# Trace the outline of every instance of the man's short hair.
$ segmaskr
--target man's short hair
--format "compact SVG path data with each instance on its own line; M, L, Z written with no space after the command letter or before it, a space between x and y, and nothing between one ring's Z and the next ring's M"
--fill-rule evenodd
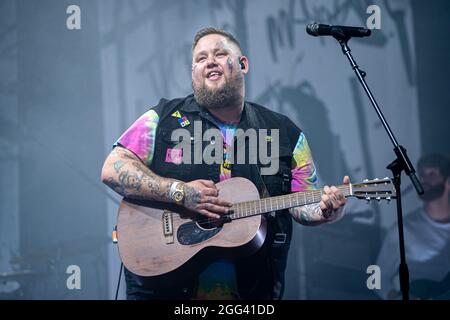
M242 53L242 50L239 42L231 33L226 31L222 29L211 27L207 27L200 29L195 35L192 47L192 51L193 51L200 39L208 35L213 34L217 34L221 35L225 37L230 41L234 43L239 49Z
M418 169L425 168L425 167L430 168L438 168L442 176L446 179L450 177L450 159L448 156L441 154L437 153L433 153L431 154L425 155L420 158L418 162Z

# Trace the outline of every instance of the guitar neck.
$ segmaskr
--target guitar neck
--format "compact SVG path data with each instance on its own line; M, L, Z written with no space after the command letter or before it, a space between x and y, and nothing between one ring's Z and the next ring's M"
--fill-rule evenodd
M226 216L228 218L234 220L266 213L305 205L317 203L321 201L323 189L309 191L299 192L286 195L266 198L252 201L237 203L232 206L232 213ZM352 185L344 185L337 187L346 198L352 195L351 191Z

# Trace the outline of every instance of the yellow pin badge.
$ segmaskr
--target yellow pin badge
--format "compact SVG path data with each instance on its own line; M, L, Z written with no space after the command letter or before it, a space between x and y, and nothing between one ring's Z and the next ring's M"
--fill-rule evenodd
M176 111L170 115L173 117L180 118L182 118L182 115L181 114L178 110Z

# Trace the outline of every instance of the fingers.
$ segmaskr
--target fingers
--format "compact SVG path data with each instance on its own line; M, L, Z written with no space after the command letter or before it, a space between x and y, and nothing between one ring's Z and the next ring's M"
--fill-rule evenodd
M230 211L229 207L217 205L212 203L202 203L197 206L197 209L198 211L207 209L206 210L212 213L219 214L226 214Z
M210 188L206 188L202 190L201 190L200 194L202 198L208 196L217 197L219 195L219 191L216 189Z
M232 203L223 199L219 198L219 191L213 181L209 180L201 180L195 180L187 183L196 193L195 195L190 197L188 195L185 202L185 207L191 210L193 210L207 217L214 219L218 219L221 215L229 213Z
M196 211L205 216L214 219L220 219L221 216L230 212L230 207L228 206L223 206L217 205L210 203L202 203L197 206L197 210Z
M216 197L210 196L206 196L201 199L200 204L196 205L196 210L200 213L210 218L219 219L223 215L229 213L232 203Z
M332 204L327 195L322 195L322 199L320 203L320 207L322 211L323 212L327 212L332 210Z
M346 199L342 193L337 187L333 186L329 189L331 189L332 197L331 195L332 200L337 202L339 203L346 202Z
M204 216L215 220L220 219L220 215L216 214L217 213L212 213L212 212L205 209L203 210L198 210L197 212Z
M217 189L215 184L212 180L208 180L198 179L200 180L196 180L200 183L209 188Z
M328 212L329 211L336 210L345 205L346 201L347 201L339 189L334 186L330 187L329 186L325 186L323 190L324 193L322 195L320 204L320 208L324 211Z
M213 213L207 210L198 210L197 212L203 215L204 216L205 216L212 219L220 219L220 215L216 214Z
M350 179L349 176L345 175L347 176L344 176L343 180L343 184L349 184L350 183Z
M232 206L232 203L229 202L220 198L208 196L205 197L200 200L200 203L207 203L214 204L220 206L226 207L226 209L227 209Z
M203 189L200 193L201 197L199 202L197 206L196 205L196 210L207 217L214 219L219 219L223 214L227 214L233 204L223 199L218 198L219 192L212 181L202 180L203 184L208 186L208 188ZM209 187L211 184L214 188ZM211 182L212 184L208 183Z
M217 197L220 195L217 189L213 189L207 188L208 189L204 189L199 193L201 194L200 203L209 203L219 205L219 206L230 207L232 206L232 203Z
M200 195L201 197L199 203L207 203L214 204L219 206L230 207L232 206L232 203L227 201L220 198L218 198L219 194L219 190L218 190L215 185L212 181L204 180L200 180L206 182L207 185L210 181L214 187L214 188L207 187L200 191Z

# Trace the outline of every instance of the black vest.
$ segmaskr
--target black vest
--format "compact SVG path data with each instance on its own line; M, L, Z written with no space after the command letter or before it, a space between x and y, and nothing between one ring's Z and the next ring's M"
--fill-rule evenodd
M195 121L201 121L202 127L202 135L205 130L212 128L217 128L216 121L207 110L199 106L192 95L183 98L170 100L162 99L154 109L160 118L157 129L154 154L150 169L157 174L166 177L186 181L201 179L207 179L219 183L220 164L178 164L166 162L167 150L175 148L178 142L171 141L172 130L182 128L188 130L191 137L191 163L194 163L195 150L204 150L209 144L216 141L206 141L195 139L194 125ZM292 232L292 219L289 213L281 211L266 215L268 230L266 240L262 248L253 256L236 261L237 274L240 297L244 299L280 299L284 290L284 275ZM262 195L275 196L290 193L292 153L301 131L290 119L285 116L253 103L245 102L244 111L238 129L267 129L270 136L270 129L279 129L279 169L277 174L271 175L260 175L262 164L232 164L231 171L232 176L245 177L254 183ZM182 127L180 118L171 114L178 111L182 117L187 117L189 124ZM235 145L235 155L242 151ZM248 144L245 144L247 158L249 156ZM201 144L201 148L194 149L196 144Z

